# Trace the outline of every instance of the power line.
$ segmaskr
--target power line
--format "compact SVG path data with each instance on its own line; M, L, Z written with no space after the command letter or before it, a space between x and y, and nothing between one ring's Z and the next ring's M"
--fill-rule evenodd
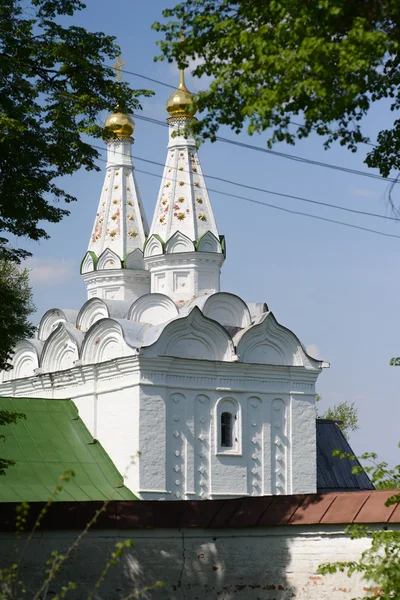
M365 216L398 222L397 218L369 212L363 211L310 199L298 196L270 190L249 185L230 180L217 176L207 175L203 172L203 177L210 179L255 191L285 198L292 199L312 204L334 209ZM163 163L133 155L132 156L133 159L154 165L164 167ZM105 149L92 143L91 146L104 152ZM191 173L187 170L184 170L185 173ZM131 156L127 154L121 153L126 156Z
M123 69L121 69L122 72L128 74L147 80L165 87L172 89L176 89L176 85L174 86L150 77L137 73ZM109 68L114 68L112 67L111 67Z
M122 69L121 70L122 72L147 80L170 89L176 89L176 86L171 85L156 79L134 72ZM304 126L302 124L294 121L290 121L289 123L298 127ZM373 147L377 147L377 144L372 143L368 142L362 142L365 144ZM313 129L318 129L315 127L313 127Z
M144 116L137 113L133 113L133 117L136 119L142 120L146 122L148 122L165 127L165 128L169 128L169 126L167 122L166 121L162 121L154 118Z
M271 204L250 198L209 188L208 191L230 197L242 200L259 205L277 210L291 214L298 215L323 221L360 230L386 237L396 238L400 239L400 235L392 234L344 222L299 211L296 211ZM139 169L134 169L138 172L160 179L163 179L160 175ZM107 164L107 160L100 158L97 159Z
M217 141L260 152L299 162L340 171L352 174L371 178L386 182L399 183L398 178L385 178L377 174L365 172L360 170L350 168L305 158L257 146L236 140L232 140L224 137L216 136ZM168 124L158 119L146 117L137 113L133 113L135 118L141 120L165 127L168 127Z
M137 119L152 123L168 128L169 126L167 122L163 121L136 113L132 115ZM377 144L372 143L368 142L361 142L364 144L373 147L377 147ZM299 127L303 126L302 125L301 123L293 122L295 121L290 121L290 123ZM168 87L174 87L167 84L162 84L164 85L168 85ZM318 129L315 127L313 127L313 129ZM231 142L236 142L233 140L231 140ZM361 172L364 173L366 172Z
M352 174L390 182L396 184L400 182L397 178L388 177L386 178L374 173L370 173L333 164L306 158L265 148L219 136L215 136L217 141L230 144L260 152L262 152L297 162L300 162L317 166L345 172ZM124 73L144 79L171 89L176 89L176 87L161 81L141 74L136 72L126 70L122 70ZM135 117L139 119L146 120L155 124L160 124L164 125L164 123L155 119L144 118L140 115L136 114ZM292 122L298 127L299 123Z
M289 123L298 127L303 127L304 124L293 121L289 121ZM378 147L378 145L373 143L369 142L362 141L363 144L373 147ZM313 126L312 129L316 130L318 129L317 126Z

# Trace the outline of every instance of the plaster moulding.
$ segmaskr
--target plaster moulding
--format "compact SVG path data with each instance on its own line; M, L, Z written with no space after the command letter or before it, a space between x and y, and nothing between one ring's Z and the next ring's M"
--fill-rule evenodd
M14 350L14 354L12 358L12 369L0 373L0 381L6 382L11 380L30 377L35 375L35 371L39 366L39 359L43 346L43 342L35 339L30 340L22 340L17 343Z
M175 304L170 297L160 293L149 293L137 299L130 307L127 318L133 321L148 323L154 325L158 325L166 322L178 317L178 311Z
M81 356L83 365L93 364L105 362L116 358L136 355L141 343L142 335L149 326L118 319L104 318L91 325L93 326L86 333L82 347Z
M86 365L76 365L67 370L49 373L40 372L33 376L5 382L0 386L0 394L4 396L28 397L77 398L91 397L96 393L106 393L130 388L139 384L139 374L137 356L129 356L102 363Z
M99 256L97 264L97 271L106 270L113 270L122 268L122 264L121 260L116 253L111 250L110 248L106 248L103 253Z
M224 394L243 392L273 396L285 394L300 394L314 400L315 394L315 384L319 371L306 370L301 367L289 367L274 365L239 363L222 361L196 360L166 356L158 357L148 357L144 355L133 354L128 356L113 358L105 362L94 364L85 364L82 360L67 371L47 373L36 370L36 375L10 381L6 380L1 384L0 395L7 396L33 396L39 397L44 394L59 397L79 397L93 394L92 382L96 380L96 389L105 391L138 385L161 385L170 389L182 388L200 391L207 390L216 390Z
M126 316L130 304L140 296L149 292L150 288L150 273L145 270L134 270L122 268L118 269L98 271L84 274L83 278L87 286L89 299L97 297L103 299L110 308L112 303L120 302L124 309L110 312L110 316ZM126 303L128 305L125 310Z
M278 323L271 312L261 316L258 322L237 334L234 339L241 362L273 364L304 367L310 369L321 370L323 363L308 356L301 343L294 333L289 330Z
M47 311L43 316L40 322L38 332L38 339L41 341L45 341L60 323L68 323L71 325L75 325L76 318L79 311L54 308Z
M161 255L164 253L164 247L162 242L158 235L152 235L147 241L145 245L144 252L144 258Z
M169 254L189 252L194 252L195 250L194 243L185 235L179 231L176 231L169 239L166 244L166 253Z
M124 262L126 269L138 270L142 270L146 267L144 265L143 252L137 248L127 255Z
M196 248L198 252L222 253L222 249L221 244L218 238L217 238L212 232L208 231L202 235L196 243Z
M94 252L91 251L87 251L82 261L80 270L81 274L94 271L96 267L97 259L97 258Z
M218 322L222 325L244 328L249 326L251 322L250 312L244 301L236 295L224 292L218 292L207 297L202 310L204 315Z
M101 319L109 317L109 311L106 303L100 298L94 297L87 301L82 307L78 314L76 325L77 329L85 333L93 324Z
M91 273L87 273L82 276L86 284L97 285L106 283L119 285L133 283L131 284L140 283L148 283L150 276L149 271L124 269L119 269L111 270L106 269L101 272L97 271Z
M163 355L210 360L225 361L232 361L235 356L232 340L224 328L217 323L205 317L196 306L187 317L177 319L169 323L163 330L157 342L146 348L142 348L142 353L146 356L161 356Z
M296 366L277 365L257 363L249 363L233 361L216 361L200 360L194 361L188 358L168 356L149 356L144 353L140 353L139 358L140 366L143 371L150 371L154 373L166 373L167 377L190 378L206 377L212 380L212 386L227 390L233 385L239 390L248 389L242 386L252 386L252 382L265 391L271 386L289 391L305 386L304 389L314 385L320 372L319 370L307 370L302 367ZM164 330L166 326L162 325L158 328L150 329L147 338L154 331Z
M254 321L258 320L263 314L268 312L269 311L268 306L267 304L262 302L263 303L247 303L247 305L249 309L251 317L251 320Z
M83 334L64 323L60 323L47 339L44 345L40 361L40 366L43 372L51 372L60 371L72 368L79 357L79 351L83 338Z
M224 261L223 253L200 253L196 251L151 256L147 255L145 250L146 263L149 269L158 268L173 267L182 265L186 265L189 267L196 267L200 265L214 266L221 267Z

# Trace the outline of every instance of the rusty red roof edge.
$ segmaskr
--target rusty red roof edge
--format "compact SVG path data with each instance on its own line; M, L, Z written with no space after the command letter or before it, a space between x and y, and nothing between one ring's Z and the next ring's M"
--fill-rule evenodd
M396 492L384 490L373 490L358 492L334 492L288 496L243 497L226 500L180 501L110 501L105 511L100 514L91 528L96 529L120 529L191 528L230 529L234 528L284 526L296 527L300 525L323 525L359 523L369 524L378 523L400 524L400 514L399 505L386 507L384 502ZM44 516L40 529L45 530L54 530L83 529L103 503L98 501L82 502L55 502ZM16 503L0 503L0 531L15 531ZM26 528L30 529L44 505L43 503L31 503L28 521Z

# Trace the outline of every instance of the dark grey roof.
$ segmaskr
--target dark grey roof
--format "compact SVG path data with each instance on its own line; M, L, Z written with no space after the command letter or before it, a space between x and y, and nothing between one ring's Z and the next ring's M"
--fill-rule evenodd
M350 460L346 458L335 457L331 456L334 449L338 449L346 453L355 454L343 434L337 422L333 420L323 419L317 419L317 488L318 492L339 491L348 491L371 490L374 488L366 473L360 475L356 475L351 472L352 467L361 464L356 460Z

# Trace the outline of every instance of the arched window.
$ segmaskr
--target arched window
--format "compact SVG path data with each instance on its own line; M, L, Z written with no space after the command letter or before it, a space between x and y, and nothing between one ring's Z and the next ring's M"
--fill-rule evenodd
M237 400L233 398L227 397L218 400L215 407L215 450L216 454L233 455L240 455L242 446L241 438L242 434L241 429L241 415L240 406Z
M233 425L232 414L228 412L223 412L221 415L221 446L226 448L230 448L233 446L232 439L232 433Z

